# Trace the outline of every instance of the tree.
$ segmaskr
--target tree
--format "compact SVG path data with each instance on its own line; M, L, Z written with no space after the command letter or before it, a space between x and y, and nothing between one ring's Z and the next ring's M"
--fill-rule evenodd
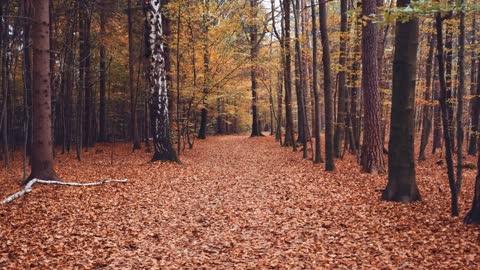
M320 1L319 6L319 19L321 38L323 51L322 58L324 74L324 89L325 111L325 139L326 171L333 171L335 168L334 160L333 137L333 104L331 88L331 69L330 56L327 19L327 10L325 1Z
M292 93L291 68L291 61L290 38L290 0L283 0L284 34L284 52L285 56L284 61L284 76L285 98L285 108L286 130L285 135L284 146L293 146L294 152L296 149L296 145L294 139L293 122L292 103L291 105Z
M475 96L472 98L471 103L472 101L471 110L471 127L470 140L468 152L469 155L475 155L477 151L478 145L479 120L480 110L480 85L478 82L475 87L471 87L476 90L475 91ZM477 64L477 82L480 77L480 61L478 61Z
M450 191L451 193L451 216L458 216L458 199L453 160L453 139L450 128L450 111L447 103L448 93L445 72L444 46L443 43L443 19L442 15L439 11L436 15L436 23L437 47L438 69L440 85L440 95L439 99L442 115L443 132L445 149L445 157L447 165L447 171Z
M480 155L478 155L477 164L477 175L475 179L474 191L474 195L472 204L471 208L467 214L464 218L464 222L467 224L479 224L480 222Z
M320 112L320 100L318 88L318 61L317 54L318 56L317 41L317 30L316 19L315 0L311 0L312 25L312 37L313 59L313 72L312 72L314 103L314 123L313 130L314 128L315 146L315 152L314 163L318 163L322 162L321 152L320 135Z
M458 61L458 78L457 101L457 112L456 116L457 126L456 130L457 142L457 168L456 175L457 177L455 189L459 195L462 182L463 156L463 141L464 137L463 120L464 99L463 98L465 86L465 11L462 9L460 12L460 18L459 29L460 31L458 39L459 44ZM461 0L462 8L465 3L465 0Z
M385 173L385 168L383 153L383 144L381 124L381 103L378 85L377 48L377 31L376 26L369 17L364 24L362 30L362 88L364 96L364 133L360 159L361 161L362 170L368 173ZM366 0L362 2L362 13L364 18L376 13L376 0Z
M202 23L203 45L203 62L204 70L203 89L203 93L205 97L202 102L201 115L200 130L199 128L198 137L200 139L206 139L207 128L208 116L207 104L205 100L206 97L210 91L209 87L210 65L210 60L209 43L208 45L209 37L209 5L210 0L206 0L203 4L204 6L204 10L202 16Z
M162 160L169 161L178 161L177 155L173 147L172 137L170 123L168 105L168 94L166 73L165 66L165 53L163 43L163 38L162 17L159 0L150 0L149 4L147 7L146 18L150 31L149 39L150 53L150 69L149 73L150 91L150 106L151 128L153 133L154 153L152 161Z
M345 137L345 132L346 104L347 85L346 84L346 63L347 43L348 9L348 5L347 0L340 0L340 14L341 18L340 29L340 50L339 61L340 69L338 73L338 91L337 114L337 119L335 127L334 142L334 146L335 156L338 158L342 156L342 151L341 151Z
M32 19L33 23L32 31L33 53L33 76L32 107L33 113L33 140L31 158L31 173L27 180L27 182L35 178L46 180L57 180L58 178L54 168L54 164L52 148L52 130L51 99L50 70L50 51L49 28L49 0L33 1L33 15Z
M389 201L396 201L404 203L421 200L421 197L416 182L414 154L414 148L415 128L414 124L415 110L415 93L418 37L419 29L417 17L412 17L405 21L397 20L396 24L395 43L395 49L393 67L393 83L392 96L391 125L388 160L388 183L386 188L382 194L382 199ZM396 3L398 7L405 7L410 4L410 0L400 0Z
M304 58L303 55L301 42L302 38L301 33L300 19L301 13L300 15L301 5L300 0L294 0L294 32L295 40L294 44L295 56L295 71L294 69L295 77L295 85L297 104L297 123L298 133L297 142L302 143L303 149L303 157L306 158L307 156L307 134L306 130L308 125L306 117L305 96L307 81L305 75L305 71L303 63Z
M253 21L249 27L250 55L251 64L250 73L251 82L252 100L252 126L251 137L263 136L261 130L259 123L257 106L258 100L257 85L257 68L256 63L259 51L259 45L264 35L258 33L258 28L256 20L258 13L258 4L257 0L250 0L251 18L249 18Z
M104 40L102 40L100 44L99 52L100 56L99 71L100 75L99 76L99 97L100 95L99 102L99 135L98 139L101 143L106 140L106 106L105 102L106 96L106 51L105 47ZM104 39L106 34L105 28L107 20L106 13L107 13L105 5L100 5L100 38Z
M470 92L472 96L470 107L471 115L471 124L470 137L468 151L468 155L474 155L477 153L478 129L479 123L480 101L480 89L479 84L475 82L475 75L476 71L480 73L480 68L476 66L477 61L475 57L476 56L475 49L471 49L471 75ZM476 18L475 13L472 17L472 21L471 46L474 47L476 41L475 37L476 33ZM478 75L476 80L478 81L480 77Z
M424 100L425 104L423 107L422 124L421 143L420 145L419 160L425 160L425 149L428 143L429 137L431 132L432 122L432 105L430 102L431 97L432 81L432 69L434 58L434 47L435 37L432 33L428 39L429 41L429 45L428 56L426 62L426 81L424 93Z
M132 0L128 0L128 9L127 13L128 17L128 32L129 70L129 81L130 103L130 108L131 124L130 122L132 140L133 142L133 150L139 149L141 148L140 139L138 132L137 122L136 103L136 95L134 85L134 59L135 59L133 47L134 38L133 35L133 21Z

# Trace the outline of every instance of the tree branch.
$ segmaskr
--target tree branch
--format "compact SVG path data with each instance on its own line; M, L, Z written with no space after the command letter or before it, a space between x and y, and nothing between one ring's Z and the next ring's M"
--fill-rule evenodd
M112 179L105 179L101 181L97 182L86 183L70 182L65 182L53 180L44 180L36 179L37 178L33 179L26 185L24 189L10 196L4 200L0 202L0 204L5 204L10 202L28 193L32 192L32 189L33 185L37 183L42 184L49 184L69 186L79 186L83 187L90 186L96 186L105 184L110 182L125 183L129 180L127 179L116 180Z

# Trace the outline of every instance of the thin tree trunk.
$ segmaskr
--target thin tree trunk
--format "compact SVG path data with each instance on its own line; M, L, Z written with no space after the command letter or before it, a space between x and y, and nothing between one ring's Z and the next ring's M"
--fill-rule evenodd
M315 150L314 163L318 163L323 162L321 155L320 130L321 129L320 122L320 104L318 86L318 46L317 29L317 25L315 5L315 0L311 0L312 27L312 37L313 59L313 73L312 81L314 100L314 115L313 117L315 122L313 127L314 131L315 143Z
M307 131L308 124L306 120L305 93L304 95L306 80L305 75L303 67L303 58L302 47L300 43L301 38L300 33L300 1L296 0L295 3L294 15L295 21L295 82L297 101L298 128L298 137L297 141L301 142L303 146L303 158L307 158Z
M334 158L333 139L333 103L332 98L331 75L331 67L328 32L327 19L327 9L325 1L320 1L319 6L319 20L320 30L322 45L322 50L323 52L322 57L324 76L324 91L325 113L325 144L326 164L325 171L331 171L335 170Z
M181 70L180 55L180 42L181 20L181 11L182 5L180 4L178 5L177 20L177 38L176 43L177 41L176 50L176 115L177 137L177 154L180 155L181 145L181 137L180 116L180 112L179 108L180 102L180 75Z
M294 139L292 106L291 102L292 96L292 92L291 85L292 87L291 76L291 61L290 38L290 0L283 0L284 24L284 32L285 30L284 39L285 67L284 66L285 93L286 122L286 131L285 135L284 146L292 146L294 151L296 151L296 145Z
M93 129L93 117L92 113L93 103L92 87L91 76L91 44L90 40L91 22L92 17L90 8L91 8L87 2L85 2L86 8L84 15L84 37L83 41L84 51L84 58L81 60L84 61L84 91L84 124L84 146L88 148L93 146L94 144L92 133Z
M2 102L1 115L1 123L2 137L3 155L5 167L9 168L9 157L8 132L9 124L8 126L9 119L7 109L8 105L9 91L9 75L10 71L9 58L8 48L10 35L9 34L10 29L9 27L8 20L6 20L2 23L6 24L0 28L0 38L2 39L1 46L1 58L2 66L1 83L3 98ZM0 4L0 9L2 13L9 14L9 9L10 5L8 1L3 8Z
M134 86L134 63L135 59L133 33L133 23L132 4L132 0L128 0L128 8L127 12L128 18L128 40L129 62L129 81L130 103L130 114L131 118L130 121L131 133L133 145L133 151L141 148L140 137L139 137L137 121L136 100L136 92Z
M442 131L441 109L439 104L435 104L433 110L433 114L434 114L433 118L434 124L433 140L432 147L432 154L435 154L436 150L441 148L442 132ZM434 68L433 83L432 87L433 95L434 100L439 100L440 95L439 91L438 72L436 71L438 68L438 60L435 56L434 63Z
M256 62L259 51L258 42L259 44L258 30L258 26L254 23L251 27L249 34L250 44L250 59L251 63L250 74L251 83L252 101L252 124L251 137L263 136L261 130L259 123L258 108L258 100L257 71ZM251 18L253 19L257 18L257 12L258 4L256 0L250 0Z
M472 18L472 29L471 38L472 36L471 44L472 48L471 53L471 76L470 91L472 98L470 103L471 111L471 124L470 137L468 151L468 155L476 155L477 151L478 141L479 122L480 102L480 88L478 87L478 83L480 76L477 77L475 82L475 76L476 72L480 72L480 67L477 67L475 48L475 44L476 40L475 36L476 34L476 13L473 13Z
M100 63L99 70L100 74L99 79L99 141L102 142L106 141L106 95L105 97L106 91L106 53L105 46L104 42L100 42ZM105 8L103 5L100 11L100 36L103 40L106 36L105 28L107 20Z
M447 102L448 95L447 92L447 86L445 78L444 46L443 45L443 20L440 13L437 13L436 18L437 49L437 54L439 71L440 91L440 97L439 99L442 112L443 133L445 144L445 155L447 166L447 172L449 181L449 185L451 193L451 212L452 216L458 216L458 200L455 176L452 154L453 156L453 144L450 142L454 139L451 136L449 120L450 122L449 110Z
M434 57L435 37L433 33L429 36L429 49L425 67L426 71L426 82L424 96L423 95L424 101L422 120L422 130L419 157L418 159L422 161L425 160L425 150L428 143L432 125L432 111L433 107L430 101L431 100L432 78L432 70Z
M208 119L208 111L207 109L208 105L206 101L206 97L209 92L210 60L210 54L208 46L209 38L209 23L208 19L209 13L209 0L204 1L204 6L205 10L203 15L202 24L202 32L204 40L203 41L203 58L204 72L203 91L204 97L203 101L203 106L201 110L201 116L200 127L198 135L198 139L206 139Z
M457 152L456 191L458 197L461 191L462 179L463 157L463 143L464 137L463 116L464 98L463 98L465 86L465 11L462 9L460 12L460 23L459 28L460 32L458 37L459 41L458 66L458 78L457 101L457 113L456 117L457 123ZM465 4L465 0L461 0L462 7Z
M338 73L338 93L337 116L337 121L335 126L334 145L335 156L339 159L342 155L342 150L343 142L345 138L345 134L346 104L346 93L347 89L346 80L346 76L345 72L346 68L346 56L348 28L348 4L347 0L341 0L340 3L341 22L340 25L340 50L339 61L340 69Z

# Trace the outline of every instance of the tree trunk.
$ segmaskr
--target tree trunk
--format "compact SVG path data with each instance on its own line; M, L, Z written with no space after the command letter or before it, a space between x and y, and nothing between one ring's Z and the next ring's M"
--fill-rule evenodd
M300 1L296 0L295 3L294 15L295 21L295 83L297 103L298 127L298 137L297 141L303 144L303 158L307 158L307 133L308 125L306 117L305 96L304 90L305 91L306 80L305 73L303 67L303 58L302 47L300 42L301 38L300 27Z
M292 97L291 64L290 36L290 0L283 0L284 9L283 7L284 17L284 30L285 32L284 37L284 41L285 65L284 70L285 90L286 128L285 138L283 146L292 146L294 151L296 151L296 145L294 139L292 106L291 101Z
M178 161L177 155L173 146L169 115L167 82L165 66L165 60L166 56L163 44L162 17L160 3L156 0L150 0L147 10L146 18L150 29L149 41L150 51L150 71L149 78L151 94L150 101L151 130L153 131L154 154L151 161L163 160L170 161Z
M475 73L478 72L480 73L480 67L477 67L476 61L475 46L476 38L475 40L476 30L476 16L475 12L472 17L472 29L471 38L472 36L471 45L472 48L471 53L471 76L470 91L472 98L470 102L471 122L470 138L469 142L468 153L470 155L476 155L477 151L478 139L478 134L480 103L480 88L478 84L479 76L476 77L477 84L475 80Z
M380 94L378 86L377 48L377 32L376 26L370 19L364 25L362 31L362 86L364 97L364 130L363 143L361 153L361 164L363 172L372 173L385 173L385 168L383 153L383 144L381 124L381 105ZM362 13L364 17L372 14L376 14L376 0L366 0L362 2Z
M465 56L464 58L465 50L465 11L462 9L460 12L460 21L459 28L460 32L458 37L459 41L458 64L458 78L457 101L457 112L456 116L457 126L457 152L456 191L458 197L461 190L462 179L463 157L463 142L464 138L463 119L463 114L464 100L463 98L465 86ZM465 4L465 0L461 0L462 6Z
M22 182L26 180L27 155L30 136L31 118L31 114L30 112L31 108L29 105L29 97L31 97L32 89L32 69L31 60L32 52L30 44L31 23L24 20L23 29L23 67L24 89L24 100L23 104L24 108L24 125L23 129L24 133L23 154L23 175ZM32 9L30 0L22 0L23 16L26 18L31 18L32 14Z
M283 98L282 95L283 90L282 77L281 72L278 72L277 79L277 121L276 126L275 140L280 142L281 145L282 135L282 122L283 114L282 103Z
M325 137L326 171L331 171L335 170L334 158L333 139L333 103L332 99L331 76L331 69L330 56L327 19L327 9L325 1L321 1L319 4L319 20L321 37L323 53L322 58L324 74L324 91L325 113Z
M425 150L428 143L432 125L432 110L433 108L431 102L432 77L433 56L434 52L435 41L435 37L432 33L429 39L429 48L426 66L425 65L426 73L426 80L424 96L423 95L424 100L422 126L421 140L419 156L418 160L422 161L425 160Z
M318 88L318 48L317 28L315 4L315 0L311 0L312 27L312 38L313 60L313 65L312 78L313 82L312 84L313 88L314 102L314 115L313 117L315 122L313 127L314 131L315 143L315 150L314 163L318 163L323 162L321 155L320 130L321 129L320 122L320 100Z
M337 115L337 121L335 126L334 145L335 156L339 159L342 155L342 150L343 142L345 138L345 129L346 107L346 93L347 89L346 82L346 76L345 72L346 68L346 56L347 42L348 28L347 30L348 22L348 4L347 0L341 0L340 3L341 23L340 28L340 50L339 61L340 69L338 73L338 92Z
M250 74L251 81L252 103L252 124L251 137L263 136L259 124L258 113L258 109L257 105L258 101L257 84L257 70L256 63L259 50L259 46L258 28L256 23L252 23L254 24L249 27L251 28L249 33L250 37L250 59L251 63ZM257 0L250 0L251 18L253 20L257 19L257 14L258 4Z
M443 21L442 16L439 12L436 16L437 53L439 71L440 91L440 98L439 98L442 114L443 131L445 150L445 157L447 165L447 172L449 181L449 185L451 193L451 212L452 216L458 216L458 199L455 176L452 154L453 156L453 145L452 143L453 137L451 137L449 109L447 102L448 94L447 85L445 77L445 64L444 57L443 34Z
M128 58L129 62L129 81L130 103L130 120L131 136L133 144L133 151L141 148L140 139L138 131L137 119L136 102L136 92L134 86L134 67L135 55L133 47L134 47L133 26L132 1L133 0L128 0L128 8L127 12L128 18L128 48L129 54Z
M90 7L84 5L84 20L83 45L84 57L80 60L84 62L83 84L84 90L84 123L84 147L92 147L94 144L92 132L93 130L93 117L92 113L93 105L92 85L91 80L91 44L90 40L91 22L91 12ZM85 5L89 5L85 0Z
M439 104L435 104L433 110L433 114L434 114L433 118L434 124L433 141L432 146L432 154L435 154L436 150L437 149L441 148L442 132L442 131L441 109ZM439 90L438 73L438 72L434 72L433 78L433 82L432 86L433 96L434 100L439 100L440 96ZM434 65L434 71L438 70L438 60L435 56Z
M3 156L5 167L9 168L9 161L8 138L8 126L9 118L7 114L8 97L9 85L9 53L8 54L9 34L10 29L9 27L8 20L5 20L0 28L1 50L1 63L2 67L1 82L3 97L1 109L1 119L0 119L2 135ZM5 11L3 5L0 5L0 15L4 13L9 15L9 5L8 0L5 6Z
M445 73L446 87L447 91L446 93L448 113L449 121L448 120L449 125L449 129L452 147L452 151L455 151L455 139L454 141L455 134L455 130L453 122L454 118L454 111L453 88L453 80L452 76L453 64L453 40L454 36L453 29L453 24L449 23L445 25L445 52L444 50L445 56ZM448 0L449 3L453 3L453 0Z
M100 95L99 102L99 141L102 142L106 141L106 95L105 97L106 91L106 56L105 45L103 41L100 44L100 59L99 74L100 72L99 79L99 97ZM100 36L103 40L106 37L105 28L107 20L106 15L106 11L104 11L103 5L100 11Z
M389 145L388 162L388 184L382 195L383 200L400 202L405 203L421 200L421 197L416 182L414 154L414 141L415 135L414 116L416 73L418 41L419 28L418 23L418 18L412 18L405 22L399 20L396 22L395 49L393 68L393 87L392 94L391 125ZM398 7L405 7L410 4L410 0L400 0L396 3Z
M209 38L209 24L208 20L209 12L209 0L205 0L204 3L205 10L203 15L202 24L202 33L204 37L203 46L203 58L204 72L203 93L204 97L203 98L203 106L201 110L201 115L200 128L198 134L198 139L206 139L208 119L208 112L207 107L208 105L206 101L205 101L209 92L209 87L210 65L210 54L208 46Z
M478 155L477 162L477 175L475 181L474 191L474 195L472 204L471 208L467 214L464 219L465 224L479 224L480 222L480 155Z
M27 182L35 178L46 180L57 180L58 178L54 169L54 165L52 147L51 94L50 79L49 75L50 69L50 51L49 28L49 0L40 0L38 1L33 1L33 26L32 30L33 56L33 90L32 94L33 118L33 135L32 156L31 173L27 180Z

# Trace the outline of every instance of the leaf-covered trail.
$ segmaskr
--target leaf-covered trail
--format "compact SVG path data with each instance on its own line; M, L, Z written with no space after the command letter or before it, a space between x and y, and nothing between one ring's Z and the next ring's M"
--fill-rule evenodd
M103 145L89 151L82 162L60 155L57 159L58 172L66 180L86 182L103 178L129 178L129 183L87 188L36 186L33 192L8 205L0 206L0 268L103 269L211 268L242 269L277 268L412 269L430 268L459 269L478 269L480 262L479 227L462 225L460 218L449 218L449 197L445 168L435 164L436 158L420 164L417 170L419 185L424 201L410 205L381 202L379 190L385 186L386 177L361 174L352 157L337 162L337 172L325 173L323 165L314 165L289 149L279 147L272 137L250 139L243 136L224 136L197 142L194 149L182 155L183 166L162 163L150 164L146 163L151 154L141 151L130 155L128 146L116 147L112 158L112 147ZM19 167L0 174L1 199L19 188L13 179L21 178ZM465 171L466 184L460 205L463 215L469 207L474 171Z

